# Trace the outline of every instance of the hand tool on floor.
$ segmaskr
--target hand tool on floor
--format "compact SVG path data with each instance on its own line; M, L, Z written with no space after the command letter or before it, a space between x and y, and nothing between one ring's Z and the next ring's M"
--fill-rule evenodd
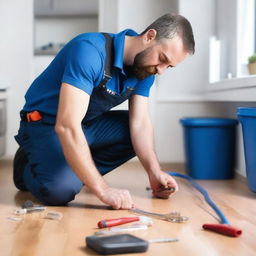
M152 217L163 220L176 223L180 223L188 221L189 218L185 216L181 216L179 212L171 212L166 214L162 214L145 211L137 208L133 208L129 210L129 211L136 214L140 214Z
M147 251L149 244L150 243L171 242L175 242L179 240L175 238L162 238L149 240L145 240L135 236L128 234L118 234L120 235L102 236L90 236L86 237L86 245L91 249L97 252L98 253L106 255L111 254L111 255L115 254L128 253L143 252Z
M51 211L47 212L47 213L45 217L45 219L57 220L61 220L63 216L64 215L60 212L54 211Z
M138 221L141 223L139 224L152 225L152 219L148 217L144 216L139 216L137 217L123 217L111 219L106 219L99 221L97 225L98 225L99 228L105 228L120 225L133 222Z
M14 210L14 214L18 215L27 214L25 213L36 212L43 211L47 208L43 206L33 206L35 207L25 208L19 208Z
M19 215L28 213L33 212L43 211L47 208L44 206L38 205L34 205L34 203L30 200L25 201L22 205L22 208L19 208L14 210L14 214Z
M211 199L207 191L200 185L196 182L195 183L194 179L187 175L182 174L173 172L169 172L168 175L179 177L188 180L192 185L195 188L203 195L206 201L212 208L220 218L220 224L203 224L203 228L207 230L211 230L216 232L222 234L234 237L238 237L242 234L242 230L231 226L228 220L224 214L223 213Z
M146 240L150 243L162 243L171 242L175 242L180 241L176 238L156 238L158 239L154 239Z

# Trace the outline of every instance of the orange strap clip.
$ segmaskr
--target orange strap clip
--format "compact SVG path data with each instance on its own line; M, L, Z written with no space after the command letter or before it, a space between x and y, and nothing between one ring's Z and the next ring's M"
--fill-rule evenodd
M38 121L42 119L42 116L39 111L34 111L26 114L27 122L33 122Z

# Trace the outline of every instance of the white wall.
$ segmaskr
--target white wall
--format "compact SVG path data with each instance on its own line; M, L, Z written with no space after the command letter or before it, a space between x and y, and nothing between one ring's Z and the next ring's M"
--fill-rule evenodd
M117 14L118 12L118 0L99 0L99 29L97 29L101 32L105 32L116 33L118 30Z
M118 9L118 27L117 27L119 31L127 28L131 28L135 30L139 33L141 32L156 19L164 14L172 12L176 13L178 11L177 6L177 1L163 0L157 0L159 1L151 0L130 0L122 1L124 0L119 0Z
M237 16L235 15L229 15L236 12L237 5L237 1L231 0L224 0L226 1L216 0L216 8L217 12L216 19L216 33L217 38L221 40L221 68L220 66L221 73L220 75L222 79L227 77L227 74L230 73L235 77L237 73L236 67L237 49L237 40L236 42L237 34L237 30L236 26L237 22L236 20ZM225 52L225 54L222 53Z
M9 86L8 92L7 113L7 155L13 155L17 147L17 145L13 137L17 132L19 124L19 112L24 103L24 95L27 88L31 81L33 45L33 0L22 0L24 1L16 0L0 0L0 29L1 33L0 38L0 54L1 58L0 65L0 73L1 81Z
M104 31L116 33L124 29L130 28L135 30L139 33L141 32L151 23L157 18L162 15L169 12L177 12L177 1L175 0L137 0L100 0L99 5L99 30Z

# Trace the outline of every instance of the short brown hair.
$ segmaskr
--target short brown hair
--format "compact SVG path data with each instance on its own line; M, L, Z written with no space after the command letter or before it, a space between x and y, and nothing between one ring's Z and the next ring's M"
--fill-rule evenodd
M190 54L194 54L195 50L195 44L192 27L189 21L184 17L180 15L176 14L166 14L162 16L161 16L145 29L141 34L142 34L146 33L149 29L153 29L157 31L156 38L157 41L160 41L162 39L170 39L177 35L180 36L183 42L184 47L189 53Z

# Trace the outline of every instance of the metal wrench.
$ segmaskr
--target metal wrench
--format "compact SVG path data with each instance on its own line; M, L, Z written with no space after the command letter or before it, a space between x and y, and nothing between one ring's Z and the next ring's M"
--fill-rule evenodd
M166 214L162 214L145 211L137 208L133 208L129 210L129 211L135 214L143 215L152 217L163 220L175 223L180 223L188 221L189 218L185 216L181 216L179 212L171 212Z

